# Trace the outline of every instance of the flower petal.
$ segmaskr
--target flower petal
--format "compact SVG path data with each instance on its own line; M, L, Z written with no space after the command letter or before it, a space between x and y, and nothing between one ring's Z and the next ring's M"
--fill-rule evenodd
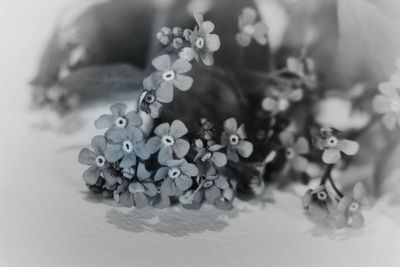
M196 165L189 163L185 162L180 166L180 170L186 175L190 177L197 176L199 174L198 169L196 166Z
M303 89L295 89L293 90L289 93L287 97L288 99L289 100L294 102L299 101L303 98Z
M227 150L227 159L233 162L238 163L240 160L238 155L234 149L230 147L228 147Z
M107 145L107 142L105 137L101 135L94 137L91 142L91 145L94 149L97 155L104 155L105 150Z
M115 103L117 104L113 104L110 108L111 113L115 116L119 117L120 116L124 116L127 109L127 105L122 103Z
M163 165L167 165L169 160L171 160L173 158L172 155L172 151L171 147L169 147L163 146L160 150L158 156L158 162Z
M153 154L158 151L161 147L162 146L161 139L159 136L155 136L148 139L148 140L146 144L146 148L149 153Z
M156 101L154 102L150 105L150 114L153 119L154 117L154 119L159 117L161 111L162 105L162 104Z
M139 114L135 111L130 111L132 112L128 112L125 116L125 118L129 121L129 125L133 126L138 127L142 125L143 121Z
M293 146L295 141L294 134L294 133L288 131L284 131L279 134L279 138L282 143L283 146L287 148L291 147Z
M141 192L136 192L138 193L134 193L133 196L135 204L135 207L139 209L146 207L148 203L148 199L145 194Z
M112 142L116 144L121 143L127 140L128 138L128 134L126 129L124 128L112 128L106 134L108 139Z
M235 37L238 44L243 47L246 47L250 45L252 39L251 35L242 32L238 32Z
M392 112L388 112L390 113L385 114L382 119L384 124L387 128L389 130L394 130L394 129L396 126L396 117Z
M166 176L167 178L169 168L167 167L162 167L160 168L159 168L156 172L154 176L154 181L160 181L164 179Z
M206 21L204 22L200 25L198 34L202 36L204 36L210 34L215 28L215 24L210 21Z
M188 130L184 123L182 121L178 120L174 120L171 125L169 133L174 137L176 138L180 138L185 135L187 134Z
M305 170L308 164L308 160L307 159L303 157L298 155L298 156L293 159L293 166L297 171L302 172Z
M344 196L343 199L342 197L338 204L338 211L343 213L346 212L349 206L352 202L353 201L352 198L348 196Z
M301 197L302 203L304 208L309 208L310 205L312 201L312 197L311 194L313 190L312 189L308 189L302 197L302 199Z
M175 179L175 183L178 188L182 191L185 191L191 187L193 183L192 179L185 175L180 175L179 177Z
M127 131L128 139L134 142L134 143L143 141L144 137L144 135L142 131L138 128L133 126L128 126Z
M133 196L134 195L129 192L130 191L126 191L122 193L121 194L119 197L119 203L123 206L129 208L133 207L134 203Z
M155 128L154 132L157 136L161 137L165 135L169 134L170 127L169 123L163 123L159 125Z
M214 60L213 53L211 52L205 51L201 51L200 56L201 59L204 64L208 66L212 66L214 64Z
M140 162L138 165L137 174L137 178L138 176L139 180L144 180L150 177L151 176L151 172L149 172L146 168L144 163Z
M96 167L97 166L92 166L83 173L83 179L85 182L86 183L90 185L95 185L97 182L100 176L101 171L100 168Z
M252 154L253 150L253 144L250 142L245 140L241 140L236 148L237 151L242 157L247 158Z
M171 59L169 55L165 54L156 58L152 61L152 65L159 71L166 71L171 69Z
M220 39L218 35L216 34L211 34L205 37L205 44L208 50L214 52L219 50L221 45Z
M136 143L133 149L135 153L139 158L143 160L147 160L150 156L150 154L148 150L147 150L144 142L139 142L141 143Z
M314 203L311 203L309 210L313 218L320 220L325 219L328 215L328 210Z
M192 66L187 60L180 58L173 63L172 68L176 73L181 74L188 72L192 69Z
M392 109L390 109L390 105L392 100L386 96L381 95L377 95L373 98L373 102L372 102L375 112L383 114L388 112Z
M309 153L310 149L309 144L306 138L302 137L299 137L294 147L295 151L299 154L305 154Z
M169 82L162 82L160 86L157 90L156 92L156 96L157 100L163 103L168 103L172 102L174 94L173 89L173 85Z
M130 153L130 154L125 155L122 159L119 165L119 167L124 168L128 168L132 167L136 165L136 155L134 153Z
M212 155L211 159L213 163L214 163L216 167L222 167L226 165L227 164L227 160L226 155L220 152L214 152Z
M105 155L104 155L108 162L112 163L116 162L123 157L123 151L121 146L117 144L117 145L108 144L108 145L105 151Z
M366 190L364 184L360 182L357 182L354 187L353 190L353 196L356 200L361 201L365 198L366 194Z
M157 89L153 80L153 79L152 75L150 75L144 79L143 82L143 86L144 90L148 91L155 90Z
M340 141L339 142L338 147L340 151L341 151L347 155L353 155L357 154L357 153L359 149L359 145L357 142L345 139Z
M345 214L341 214L337 216L334 221L335 226L340 229L341 228L345 227L347 225L348 219L347 215Z
M262 107L265 111L274 112L277 110L278 106L277 101L269 97L266 97L262 102Z
M239 17L239 28L241 29L245 26L247 25L254 24L255 21L257 16L257 11L256 13L255 9L249 7L245 7L247 8L244 8L240 16Z
M143 185L146 189L145 194L151 197L153 197L158 194L156 186L152 183L143 183Z
M228 118L230 119L225 120L223 124L224 130L230 134L236 132L237 128L237 122L235 118Z
M163 195L172 196L174 195L174 191L172 179L169 178L164 180L161 186L161 192Z
M361 228L364 224L364 218L361 212L354 212L351 217L352 219L352 225L351 223L352 228L357 229Z
M378 87L379 91L384 95L388 97L391 99L395 100L399 98L399 95L396 89L388 82L385 82L378 85Z
M221 197L221 190L219 189L215 186L211 186L211 187L205 190L204 192L205 200L209 203L214 204L216 200L220 197Z
M219 176L218 178L214 180L214 183L218 188L223 189L227 189L229 188L229 184L226 178L222 176Z
M192 86L193 82L193 78L185 75L177 75L176 79L173 82L174 86L181 91L185 91L189 90Z
M323 162L327 164L333 164L337 163L340 159L341 158L340 151L337 149L328 149L324 151L322 157Z
M266 24L262 22L259 22L254 25L254 27L255 31L253 36L256 41L261 45L266 45L268 42L268 28Z
M114 123L116 119L116 117L117 116L107 114L100 116L95 122L95 126L97 129L110 128L114 126Z
M78 156L78 159L79 163L90 166L96 165L96 160L97 154L92 151L86 148L83 148L80 152Z
M175 154L178 158L182 158L187 155L188 151L189 153L190 146L189 142L185 140L181 139L177 139L175 143L172 147L172 148L175 153Z

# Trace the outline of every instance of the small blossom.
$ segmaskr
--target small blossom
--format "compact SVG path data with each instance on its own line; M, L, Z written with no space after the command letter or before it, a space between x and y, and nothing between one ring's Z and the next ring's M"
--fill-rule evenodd
M161 55L153 60L152 64L156 69L157 71L151 75L152 78L155 84L159 86L157 91L160 91L159 94L163 95L164 99L173 99L173 90L174 86L182 91L186 91L190 89L193 82L193 78L183 74L191 70L192 66L187 60L180 58L172 63L170 55Z
M289 72L296 75L303 83L307 88L314 89L317 85L317 77L315 69L315 65L313 60L309 58L301 59L294 58L290 56L287 60L286 66Z
M260 21L256 22L257 15L256 11L252 8L246 7L248 8L244 8L239 18L239 26L240 32L236 35L236 39L239 45L245 47L250 45L252 39L255 39L258 44L262 45L266 45L268 42L268 28L266 24Z
M223 125L224 130L221 136L221 144L225 147L227 147L227 159L235 162L239 162L239 158L238 154L245 158L247 158L252 154L253 150L253 145L248 141L244 140L247 136L244 128L244 124L241 124L239 128L238 127L237 122L235 118L230 118L225 121Z
M198 176L198 168L193 164L189 163L184 159L179 160L173 160L168 163L168 167L162 167L155 172L154 180L157 182L162 181L161 189L161 193L170 196L180 196L183 192L187 190L192 186L193 182L191 177Z
M303 207L310 213L313 218L320 220L324 219L336 212L336 208L335 203L326 189L324 185L321 185L313 190L312 189L308 189L305 194L302 198Z
M180 58L187 60L189 62L193 60L195 56L195 52L193 48L189 47L183 47L178 54Z
M373 100L373 105L374 109L377 113L384 114L382 120L385 125L389 130L393 130L396 126L396 124L400 126L400 97L398 92L395 87L394 87L389 83L383 83L379 85L379 90L381 94L375 96Z
M290 106L291 102L296 102L300 101L303 97L303 90L299 88L297 89L291 89L279 90L274 88L270 88L271 90L271 96L266 97L262 102L262 107L265 111L270 112L274 114L281 112L285 112Z
M334 164L338 162L341 158L341 152L347 155L356 155L359 149L359 145L357 142L341 138L340 137L340 132L331 128L322 128L318 134L313 136L313 143L317 149L324 150L322 157L323 162L327 164Z
M104 178L109 185L115 184L116 180L111 174L108 168L109 164L106 159L104 155L106 148L107 144L105 136L96 136L91 140L91 145L94 150L94 152L86 148L81 150L78 157L78 161L82 164L90 166L84 173L83 176L84 181L89 185L95 185L102 174L103 174Z
M173 159L173 153L178 158L182 158L189 152L190 144L185 140L181 138L187 134L188 130L182 121L176 120L171 123L173 124L165 123L161 124L155 128L154 132L156 136L150 138L147 142L146 146L149 152L153 154L158 151L158 162L161 164L166 165L169 160Z
M216 134L216 130L214 127L213 123L211 123L208 119L204 118L203 117L200 121L201 125L199 133L199 136L203 139L208 141L213 139L213 138Z
M144 160L149 158L150 154L145 148L145 144L143 140L144 136L141 130L132 126L126 128L115 129L111 129L108 135L108 139L112 142L107 145L105 152L105 156L108 161L112 163L116 162L121 159L123 160L119 163L119 167L124 168L128 168L136 165L137 156L138 157Z
M174 37L181 37L182 35L182 28L178 27L174 27L172 30L172 33Z
M142 125L142 120L136 111L133 111L126 113L127 107L125 104L120 103L116 103L110 107L111 114L105 114L101 116L95 121L95 125L97 129L108 128L114 128L112 127L121 128L125 128L128 126L133 126L138 127Z
M364 223L364 219L361 210L368 209L371 207L371 202L365 197L366 193L364 185L359 182L353 187L353 196L344 196L340 201L338 205L338 213L339 213L335 219L335 223L336 227L341 228L347 225L352 225L350 226L357 229L362 227Z
M189 39L193 49L195 53L194 56L198 62L200 58L204 64L209 66L214 64L214 60L213 53L219 50L220 46L220 37L216 34L211 34L215 27L211 21L204 21L203 15L199 14L194 15L196 21L198 25L191 34Z
M214 204L223 197L224 191L229 191L230 187L230 186L226 177L220 176L207 176L204 181L202 186L204 191L204 197L205 201L211 204ZM233 194L232 197L233 199Z
M309 153L309 144L306 138L300 136L296 141L293 133L285 131L279 135L280 140L285 148L285 155L286 159L290 162L291 166L297 171L303 172L306 168L308 164L308 160L302 155Z
M168 94L163 90L157 90L157 89L151 77L147 77L143 82L144 91L142 94L140 101L140 109L148 114L153 118L159 118L163 103L170 103L172 100L172 95Z
M172 39L172 35L173 33L170 28L164 27L159 31L156 36L159 41L164 45L169 45Z
M217 167L222 167L226 165L227 163L227 159L225 154L221 152L217 151L223 148L223 146L219 145L212 145L208 147L205 147L203 142L201 139L197 139L195 142L197 153L195 157L194 161L200 161L198 162L208 163ZM208 173L208 169L206 168L206 169Z

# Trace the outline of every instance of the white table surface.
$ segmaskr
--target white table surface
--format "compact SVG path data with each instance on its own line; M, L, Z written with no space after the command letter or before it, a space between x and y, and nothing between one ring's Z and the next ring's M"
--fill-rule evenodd
M48 38L59 9L69 1L28 1L1 1L0 2L0 102L0 135L2 142L0 148L0 266L12 267L19 266L222 266L400 266L400 206L390 206L385 199L380 200L371 212L366 213L366 226L361 230L336 230L317 226L304 216L298 195L304 191L304 187L297 188L291 192L281 192L274 190L266 199L272 198L274 203L267 201L255 201L251 203L235 202L236 208L228 213L206 205L199 211L189 211L177 207L161 210L148 208L141 210L118 208L109 203L89 196L80 175L85 168L77 163L78 147L87 144L96 131L90 122L107 109L107 103L81 113L80 117L85 123L81 130L70 135L62 134L56 131L45 131L36 127L51 117L49 113L31 111L27 108L29 88L26 84L32 76L37 65L38 56L44 42Z

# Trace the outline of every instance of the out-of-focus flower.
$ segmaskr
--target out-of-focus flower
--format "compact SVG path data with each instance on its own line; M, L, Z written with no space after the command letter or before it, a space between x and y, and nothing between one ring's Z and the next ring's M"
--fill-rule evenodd
M296 141L294 135L294 134L290 132L284 131L279 136L283 146L285 147L285 156L290 163L293 168L297 171L303 172L307 168L308 160L302 155L309 153L309 144L305 137L299 137Z
M373 105L374 109L377 113L384 114L382 120L385 125L389 130L393 130L396 126L396 124L400 126L400 97L398 92L395 87L394 87L389 83L383 83L379 85L379 90L381 94L375 96L373 100Z
M289 72L296 75L302 81L306 88L313 89L315 89L317 85L317 78L314 61L313 60L309 58L299 59L291 57L290 56L287 60L286 66Z
M352 225L350 226L357 229L362 227L364 223L364 218L360 210L370 209L371 205L370 201L366 197L366 193L364 185L358 181L354 187L352 196L344 196L340 201L338 205L338 214L335 219L335 223L336 227L341 228L347 225Z
M116 178L112 176L108 168L109 164L106 159L104 155L106 148L107 144L105 136L96 136L91 140L91 145L94 150L94 152L86 148L81 150L78 157L78 161L82 164L90 166L84 173L83 176L84 181L89 185L95 185L102 174L103 174L105 180L108 185L112 185L116 182Z
M303 90L299 88L293 90L289 89L281 90L273 88L270 88L271 96L266 97L262 102L262 107L265 111L270 112L274 114L281 112L285 112L290 107L290 103L300 101L303 97Z
M180 58L172 63L170 56L165 54L156 58L151 62L157 71L151 75L153 81L158 88L157 90L159 95L162 95L165 100L173 100L173 90L174 86L182 91L186 91L190 89L193 82L193 78L183 74L191 70L192 66L187 60Z
M126 113L127 107L125 104L120 103L116 103L110 107L111 114L105 114L101 116L95 121L95 125L98 129L115 127L120 128L125 128L128 126L133 126L138 127L142 125L142 119L136 111L133 111Z
M163 27L156 35L157 39L164 45L169 45L171 43L172 39L172 35L173 33L170 28L166 27Z
M324 219L328 217L328 215L332 215L336 213L337 207L336 209L336 204L326 189L324 185L321 185L313 190L312 189L308 189L302 198L303 207L310 213L313 218L320 220Z
M252 154L253 150L253 146L251 142L244 140L247 136L244 128L244 124L242 124L238 128L237 122L235 118L229 118L224 122L223 126L224 130L221 136L221 142L222 146L227 147L227 159L235 162L239 162L239 158L238 154L245 158L247 158Z
M154 181L163 181L161 187L161 193L170 196L180 196L183 192L187 190L192 186L193 182L191 177L198 176L198 168L193 164L189 163L184 159L179 160L173 160L168 163L168 167L162 167L155 172Z
M357 142L341 138L340 137L340 132L331 128L322 128L319 133L313 136L313 143L316 148L324 151L322 157L323 162L327 164L334 164L338 162L341 158L341 152L347 155L354 155L358 152L359 148L359 144Z
M143 82L144 92L141 97L140 108L142 110L148 114L153 118L158 118L160 114L162 107L163 103L169 103L173 100L171 94L164 90L157 90L157 89L151 77L147 77Z
M257 13L253 8L248 7L243 9L238 21L239 27L240 32L236 35L236 39L239 45L245 47L250 45L252 39L254 39L261 45L266 45L268 42L268 26L264 23L260 21L256 23Z
M117 162L118 160L122 159L119 165L122 168L129 168L136 165L137 156L138 157L144 160L149 158L150 154L145 145L143 138L143 134L141 130L137 128L132 126L128 126L127 128L114 128L109 131L108 137L111 142L107 146L105 153L105 158L111 163Z
M211 163L217 167L222 167L226 165L227 163L227 159L225 154L221 152L217 151L223 148L223 146L219 145L213 145L209 147L205 147L203 142L201 139L197 139L195 142L197 153L195 157L194 161L207 162Z
M190 144L185 140L181 138L187 134L188 130L184 123L180 120L176 120L171 123L171 125L168 123L163 123L156 127L154 131L156 136L150 138L147 142L146 147L149 152L153 154L159 150L158 157L158 162L163 165L168 165L169 160L173 159L173 152L178 159L182 158L189 152Z
M216 134L216 130L214 127L213 123L211 123L208 119L204 118L203 118L200 120L201 126L199 133L200 137L205 140L209 141L213 139L213 136L214 138Z
M214 60L213 53L219 50L220 46L220 37L216 34L211 34L215 27L211 21L204 21L203 15L199 14L194 14L195 19L198 25L193 31L190 36L190 42L195 53L194 54L195 58L198 62L200 58L204 64L209 66L214 64Z

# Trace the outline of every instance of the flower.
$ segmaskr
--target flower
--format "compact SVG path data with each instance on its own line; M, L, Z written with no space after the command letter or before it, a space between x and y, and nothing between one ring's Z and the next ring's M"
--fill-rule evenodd
M219 145L212 145L208 147L205 147L203 142L200 138L195 141L195 144L197 151L194 161L200 161L200 163L206 163L206 165L214 165L217 167L222 167L226 165L227 163L227 159L225 154L221 152L217 151L223 148L223 146ZM209 172L208 167L210 166L206 166L205 169L207 173Z
M309 153L309 144L306 138L300 136L295 142L294 134L287 131L283 131L279 136L279 138L285 148L285 156L295 170L302 172L306 169L308 163L307 159L302 156L303 155Z
M127 128L123 128L111 129L108 135L108 137L111 143L107 145L105 152L105 157L110 163L114 163L121 159L123 160L119 163L119 167L124 168L128 168L136 165L136 156L144 160L150 158L150 153L146 150L144 141L143 140L143 134L141 130L137 128L132 126L128 126Z
M205 201L211 204L215 204L223 195L224 191L227 190L229 191L230 187L227 178L219 175L217 176L207 176L203 182L204 197Z
M151 78L152 77L147 77L143 82L144 91L141 96L140 101L140 109L148 114L153 118L158 118L160 114L162 107L162 103L170 103L172 100L172 95L167 93L168 94L164 94L168 91L162 90L157 90L155 85Z
M338 162L341 158L341 152L347 155L354 155L358 152L359 148L359 144L357 142L345 139L338 137L340 136L340 132L334 129L330 128L322 128L318 134L313 136L313 143L317 149L324 150L322 157L323 162L330 164L334 164Z
M203 15L199 14L194 14L195 19L198 25L195 28L191 34L189 39L193 50L195 59L199 62L199 57L204 64L210 66L214 64L214 60L213 53L219 50L220 46L220 37L216 34L211 34L215 27L211 21L204 21Z
M291 90L292 89L279 90L275 88L270 88L271 94L271 96L266 97L262 102L262 107L265 111L270 112L273 114L286 111L289 107L291 102L295 102L300 101L303 97L303 90L299 88Z
M150 76L158 87L157 92L158 96L162 97L167 103L171 102L173 98L173 90L174 86L182 91L186 91L190 89L193 83L193 78L183 74L191 70L192 66L187 60L180 58L172 63L170 56L165 54L160 56L156 58L152 61L152 65L158 70Z
M365 197L366 193L365 186L359 182L354 185L353 191L353 196L344 196L340 201L338 205L338 214L335 220L335 227L342 228L349 224L354 228L358 229L362 227L364 223L364 219L361 210L370 209L371 205L370 201Z
M107 144L105 136L96 136L91 140L91 145L94 150L94 152L86 148L82 149L79 154L78 161L82 164L90 166L83 174L83 178L86 184L91 185L95 185L102 173L106 182L106 186L113 186L116 182L116 178L112 176L108 168L109 164L106 160L104 155L106 148Z
M154 132L157 136L152 137L147 141L146 146L148 151L153 154L159 150L158 157L158 162L163 165L167 165L169 160L173 159L173 152L178 159L183 158L188 152L190 147L190 143L180 137L182 137L187 134L188 130L184 123L180 120L176 120L171 123L171 125L168 123L163 123L159 125L155 128Z
M157 39L164 45L169 45L171 42L172 37L173 33L171 29L167 27L163 27L156 35Z
M184 158L180 160L173 160L168 163L168 167L162 167L158 169L154 176L154 180L157 182L162 180L161 193L170 196L180 196L183 192L187 190L192 186L193 182L191 177L198 176L198 170L196 166L192 163L188 163Z
M314 189L308 189L302 198L303 207L310 212L311 216L316 219L321 220L327 218L329 214L334 214L336 211L335 203L326 189L324 185L321 185Z
M216 130L214 127L213 123L211 123L208 119L204 118L203 117L200 121L201 125L199 133L199 136L204 139L208 141L212 140L213 138L216 134Z
M221 136L221 142L222 146L227 147L227 159L235 162L239 162L238 154L245 158L247 158L252 154L253 150L253 145L248 141L244 140L246 137L246 133L244 127L242 123L238 129L236 118L229 118L224 122L223 126L224 130Z
M257 13L253 8L247 7L243 9L238 21L240 32L236 35L236 39L239 45L245 47L250 45L252 38L256 40L260 45L266 45L268 42L268 26L264 23L260 21L256 23Z
M313 89L316 87L317 83L317 78L315 69L315 65L313 60L309 58L299 59L291 57L290 56L287 60L286 66L289 72L290 72L298 77L304 84L307 88Z
M117 128L125 128L128 126L133 126L137 127L141 126L143 122L141 118L136 111L133 111L126 113L127 107L125 104L119 103L111 105L110 110L112 114L105 114L99 117L95 122L95 127L99 129L116 127Z
M400 125L400 97L398 92L395 87L394 87L389 83L381 83L379 86L379 90L381 94L375 96L373 100L373 105L374 109L377 113L384 114L382 120L385 125L389 130L393 130L396 125Z

